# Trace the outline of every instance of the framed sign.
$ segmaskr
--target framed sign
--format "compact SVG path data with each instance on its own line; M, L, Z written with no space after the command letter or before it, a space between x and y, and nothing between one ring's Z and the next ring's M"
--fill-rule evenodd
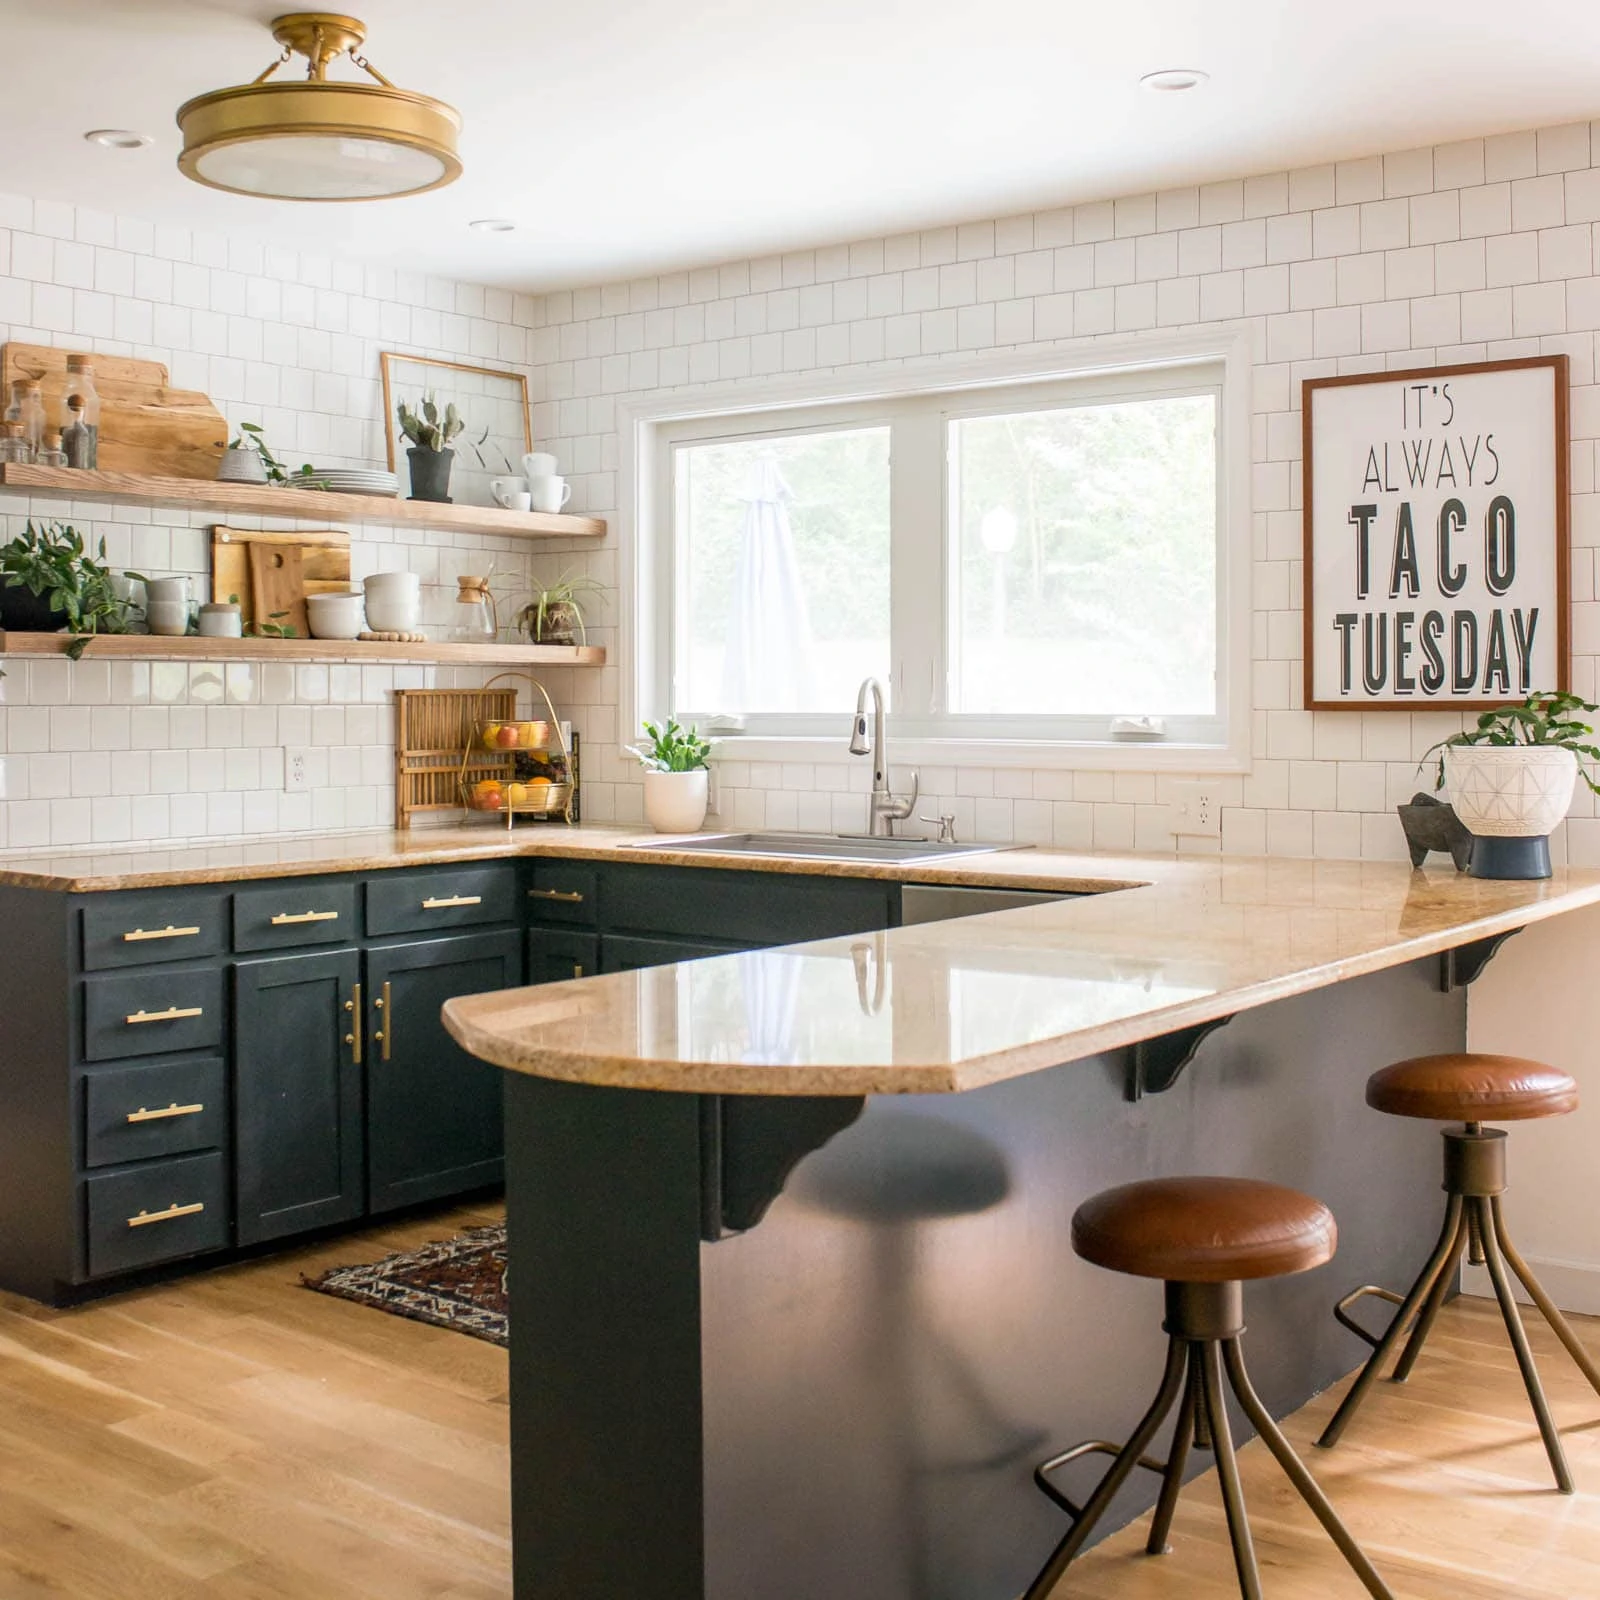
M1532 691L1569 688L1567 356L1563 355L1306 381L1303 385L1305 704L1310 709L1483 709L1523 699Z

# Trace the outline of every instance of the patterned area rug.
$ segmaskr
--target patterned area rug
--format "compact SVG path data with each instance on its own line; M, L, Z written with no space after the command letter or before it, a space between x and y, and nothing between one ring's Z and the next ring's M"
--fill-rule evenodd
M309 1289L365 1304L400 1316L459 1331L502 1346L508 1345L506 1230L503 1223L479 1228L408 1252L391 1255L375 1263L334 1268L305 1284Z

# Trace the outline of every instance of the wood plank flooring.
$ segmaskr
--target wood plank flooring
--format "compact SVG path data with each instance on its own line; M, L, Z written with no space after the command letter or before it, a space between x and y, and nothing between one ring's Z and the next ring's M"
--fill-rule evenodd
M505 1354L491 1345L302 1290L299 1278L336 1262L361 1261L493 1219L489 1210L463 1208L65 1312L0 1295L0 1600L509 1600ZM1557 1496L1494 1307L1466 1299L1448 1307L1410 1385L1381 1385L1336 1452L1311 1448L1340 1391L1316 1399L1285 1427L1401 1600L1600 1600L1600 1404L1539 1322L1529 1327L1581 1492ZM1143 1521L1088 1554L1057 1591L1060 1600L1227 1600L1238 1595L1213 1476L1185 1491L1167 1558L1142 1556ZM1240 1456L1268 1600L1358 1600L1363 1591L1256 1443ZM1591 1347L1600 1348L1600 1321L1579 1325Z

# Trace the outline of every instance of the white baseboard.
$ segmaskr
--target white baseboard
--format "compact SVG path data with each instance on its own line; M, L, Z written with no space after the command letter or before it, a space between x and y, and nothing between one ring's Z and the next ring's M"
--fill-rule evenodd
M1547 1293L1561 1310L1574 1314L1600 1316L1600 1265L1547 1259L1529 1255L1527 1262ZM1485 1298L1493 1298L1493 1289L1486 1268L1463 1265L1461 1287L1464 1293ZM1521 1303L1531 1303L1512 1273L1513 1286Z

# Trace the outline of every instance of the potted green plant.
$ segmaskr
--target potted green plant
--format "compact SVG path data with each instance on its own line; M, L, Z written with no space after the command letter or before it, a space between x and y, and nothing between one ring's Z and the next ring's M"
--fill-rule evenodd
M87 552L82 536L72 526L56 522L37 525L30 520L23 535L0 547L0 626L11 630L31 632L68 630L75 635L66 652L73 660L81 656L89 637L97 633L123 633L129 630L130 605L116 592L103 541L98 546L99 561Z
M397 406L397 417L403 436L411 442L407 452L410 465L412 499L440 503L450 503L449 480L454 454L452 443L462 432L465 425L454 402L446 404L442 414L431 392L423 396L418 410L414 411L403 401Z
M286 473L266 442L261 425L250 422L242 422L237 435L227 445L218 467L218 481L252 484L286 481Z
M1546 878L1551 875L1548 835L1565 818L1579 774L1596 795L1600 788L1585 764L1600 761L1600 748L1593 744L1594 728L1576 715L1600 709L1570 693L1548 691L1534 693L1521 703L1484 712L1475 726L1433 745L1423 759L1438 752L1435 788L1447 788L1455 813L1474 838L1470 873L1481 878L1514 879Z
M647 721L642 725L649 744L627 748L644 766L645 816L655 831L663 833L691 833L702 827L708 807L709 777L707 760L712 746L691 726L685 729L669 718L664 728Z
M562 573L552 584L536 590L517 615L518 628L535 644L571 645L586 642L586 629L581 597L601 592L605 586L593 578L569 571Z

